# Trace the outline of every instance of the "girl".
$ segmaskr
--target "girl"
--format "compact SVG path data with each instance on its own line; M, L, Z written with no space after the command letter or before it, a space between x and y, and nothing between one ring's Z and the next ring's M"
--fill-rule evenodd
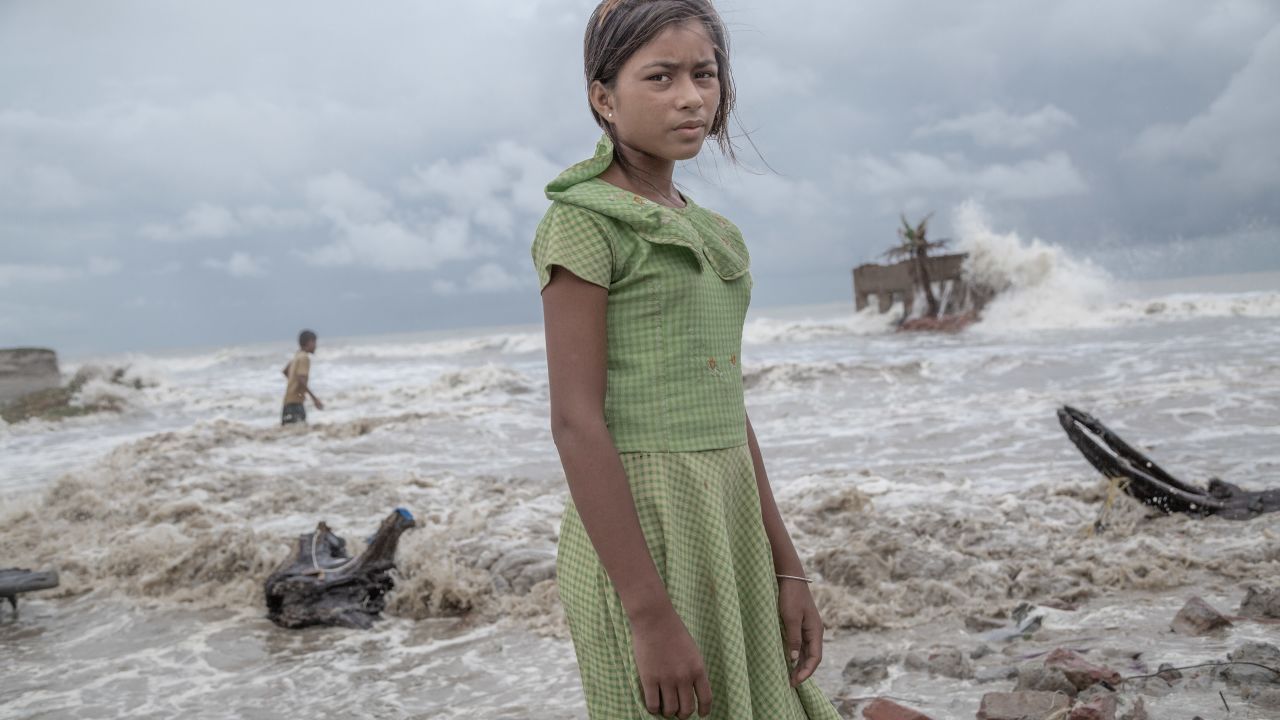
M672 179L675 162L695 157L709 136L732 158L727 126L734 98L724 26L708 0L605 0L593 12L585 34L585 67L591 111L604 132L594 157L568 169L546 187L550 205L531 248L544 303L553 433L570 489L558 548L558 581L577 655L590 715L595 720L701 716L738 720L838 719L832 705L808 679L821 661L822 627L801 564L777 509L743 401L740 344L751 287L747 251L737 227L678 193Z

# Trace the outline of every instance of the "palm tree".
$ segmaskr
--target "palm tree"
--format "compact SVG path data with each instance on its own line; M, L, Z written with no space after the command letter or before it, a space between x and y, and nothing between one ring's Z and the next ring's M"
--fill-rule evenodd
M928 222L932 216L932 212L913 227L902 214L902 227L897 230L901 243L885 252L885 257L894 260L912 259L913 278L918 288L923 288L928 308L928 317L935 318L939 315L940 309L939 303L933 292L927 265L928 253L946 247L950 240L944 239L930 242L927 238Z

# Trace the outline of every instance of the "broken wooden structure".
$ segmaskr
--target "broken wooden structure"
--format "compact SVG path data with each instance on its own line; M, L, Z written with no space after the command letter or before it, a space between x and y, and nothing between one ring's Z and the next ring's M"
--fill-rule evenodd
M1057 413L1060 423L1070 439L1093 466L1107 478L1121 481L1123 492L1145 504L1167 513L1182 513L1198 517L1215 516L1233 520L1247 520L1262 514L1280 511L1280 489L1251 491L1212 477L1205 489L1179 480L1132 447L1090 414L1065 405Z
M23 568L6 568L0 570L0 599L7 599L11 605L15 618L18 613L17 595L24 593L39 590L55 588L59 585L59 578L56 571L33 571Z
M395 567L395 554L401 533L415 526L413 515L403 508L398 508L385 518L363 553L353 558L347 555L345 540L332 532L324 522L319 523L315 532L300 536L292 556L274 571L265 581L265 593L269 619L282 627L297 628L315 625L326 625L368 629L379 617L386 604L385 596L395 584L390 574Z
M917 293L912 260L905 260L889 265L863 264L853 270L855 307L859 312L868 306L872 296L876 296L879 313L888 312L897 301L902 303L905 317L911 317ZM967 282L963 273L963 264L968 254L959 253L927 257L927 269L934 291L941 300L941 316L980 312L994 293L987 289Z

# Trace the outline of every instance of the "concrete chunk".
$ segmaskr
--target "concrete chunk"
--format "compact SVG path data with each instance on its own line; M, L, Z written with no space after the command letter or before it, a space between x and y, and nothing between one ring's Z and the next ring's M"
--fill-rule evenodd
M1067 710L1071 704L1071 699L1062 693L1031 691L1022 692L1004 692L988 693L983 696L977 716L977 720L1049 720L1053 716Z

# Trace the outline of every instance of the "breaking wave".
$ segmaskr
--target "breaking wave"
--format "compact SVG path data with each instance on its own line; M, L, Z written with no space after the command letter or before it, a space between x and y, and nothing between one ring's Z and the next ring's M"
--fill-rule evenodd
M1229 293L1182 293L1137 299L1126 294L1110 273L1087 258L1078 258L1062 247L1038 238L1024 239L1015 232L1001 233L993 230L983 209L971 201L956 208L952 226L958 240L957 249L970 255L963 268L967 279L996 289L999 293L983 312L982 321L973 328L983 334L1066 328L1099 328L1153 322L1225 317L1280 318L1280 292L1264 291Z

